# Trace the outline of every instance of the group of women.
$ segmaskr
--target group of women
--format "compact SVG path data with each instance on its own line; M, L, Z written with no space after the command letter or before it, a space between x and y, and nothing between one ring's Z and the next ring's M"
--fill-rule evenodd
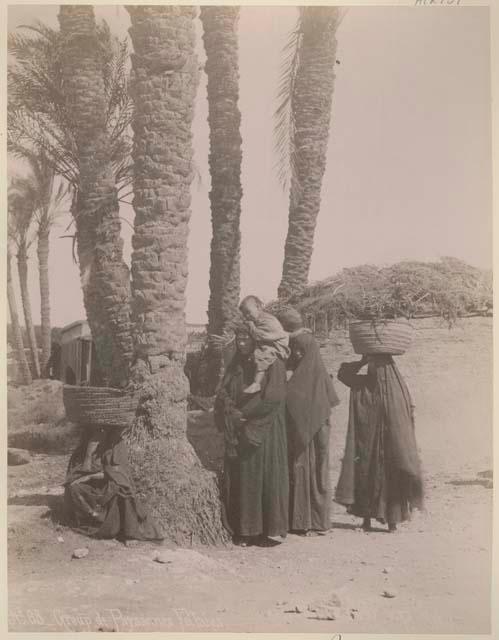
M319 346L311 332L303 327L300 313L290 309L278 318L289 333L291 354L287 363L277 359L267 371L261 391L248 397L244 390L253 378L255 366L252 356L255 345L248 330L242 325L236 331L235 352L228 366L215 403L215 420L225 439L225 461L222 479L222 490L225 521L237 544L273 546L289 532L305 535L320 535L330 529L331 488L329 474L329 445L331 409L339 403L331 378L322 361ZM341 366L337 379L351 388L350 410L346 446L335 500L346 506L349 512L364 519L363 528L369 531L372 517L387 524L389 531L394 531L398 522L408 519L413 508L422 507L422 487L421 472L415 437L413 405L407 388L391 356L374 356ZM359 373L366 364L368 373Z
M289 335L290 356L287 362L278 358L267 370L259 392L251 394L244 392L255 377L254 342L246 325L238 326L232 355L226 363L225 374L216 397L214 411L215 423L224 434L225 454L221 486L224 522L237 544L273 546L290 531L303 535L318 535L330 529L331 484L329 474L330 411L339 403L332 380L323 363L318 344L310 331L304 327L299 312L289 309L278 318ZM412 509L422 505L421 472L415 437L413 405L408 390L391 356L376 356L341 365L337 378L351 389L349 419L345 450L335 500L346 506L349 512L364 519L364 528L369 530L372 517L387 524L389 532L395 530L397 523L409 518ZM159 527L136 498L126 447L121 429L85 429L82 441L69 460L65 486L66 505L74 527L82 533L98 537L161 541L163 537ZM368 373L359 373L366 364Z

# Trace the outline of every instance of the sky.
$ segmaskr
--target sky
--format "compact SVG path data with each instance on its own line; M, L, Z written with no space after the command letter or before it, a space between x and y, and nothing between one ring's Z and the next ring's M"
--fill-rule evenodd
M339 29L336 72L327 163L309 280L326 278L344 267L366 263L387 264L406 259L433 259L453 255L481 268L492 268L492 172L489 16L488 7L359 7L349 7ZM295 7L241 7L239 42L241 132L243 141L241 235L241 295L254 293L266 301L275 298L281 275L288 214L288 198L280 186L275 168L273 121L282 49L298 15ZM198 93L193 127L195 160L201 178L193 184L189 247L189 279L186 294L186 321L203 324L207 321L209 261L211 231L208 158L209 134L207 119L206 78L202 75ZM60 238L70 220L67 213L53 231L50 261L52 324L57 327L85 317L77 266L72 262L71 240ZM56 28L58 5L10 5L8 30L39 19ZM96 6L96 17L107 19L113 32L126 36L130 20L124 7ZM30 261L30 286L35 322L39 322L40 308L35 250ZM125 223L122 230L128 262L132 229ZM124 205L120 214L133 224L133 208ZM199 60L204 60L200 23L197 19ZM19 170L17 163L10 164L11 170Z

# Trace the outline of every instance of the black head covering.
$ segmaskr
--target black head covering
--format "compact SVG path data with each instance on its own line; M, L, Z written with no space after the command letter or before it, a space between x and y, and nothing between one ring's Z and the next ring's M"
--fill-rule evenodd
M303 448L308 445L318 430L323 427L329 417L331 408L339 404L339 400L330 377L324 365L317 342L311 333L301 333L291 339L290 344L291 348L299 346L304 353L288 384L287 401L287 407L293 423L296 444Z
M303 319L299 311L294 308L290 307L280 312L277 317L284 329L286 331L290 333L295 331L298 329L303 328L304 324Z

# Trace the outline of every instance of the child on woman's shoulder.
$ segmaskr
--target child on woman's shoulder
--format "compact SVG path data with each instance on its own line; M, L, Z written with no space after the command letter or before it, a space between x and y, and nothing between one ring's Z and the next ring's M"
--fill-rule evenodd
M264 311L264 305L258 297L251 295L243 299L240 305L240 309L248 325L251 334L255 342L254 358L256 365L256 372L254 382L245 389L244 393L256 393L261 390L261 386L266 370L279 358L286 360L289 356L290 352L288 347L289 337L276 317Z

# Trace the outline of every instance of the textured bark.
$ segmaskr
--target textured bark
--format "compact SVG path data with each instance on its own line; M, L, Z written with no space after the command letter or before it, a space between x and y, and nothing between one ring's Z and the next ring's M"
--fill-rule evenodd
M210 295L208 309L208 332L219 335L228 331L237 314L240 295L240 220L242 191L241 182L242 142L240 132L241 117L238 105L239 92L238 39L239 6L202 6L200 12L203 28L203 37L207 58L205 68L207 74L208 118L210 130L210 145L209 162L211 178L211 190L210 194L212 227L210 281ZM206 378L202 385L204 395L213 395L219 381L222 368L221 350L206 349L206 353L209 359Z
M51 352L51 331L50 308L50 297L49 274L48 264L49 252L49 245L50 225L39 226L37 245L37 252L39 272L40 299L41 301L41 333L42 337L41 342L42 355L41 369L42 377L48 377L47 367Z
M128 268L123 260L123 242L120 234L119 205L113 169L109 155L109 137L106 130L106 115L107 107L102 70L102 56L99 50L93 7L88 5L61 5L59 16L60 27L64 40L64 54L62 58L62 70L76 138L77 155L79 160L79 185L74 212L77 234L77 246L85 307L89 324L102 359L106 348L111 352L104 367L112 385L126 384L133 353L130 313L130 281Z
M28 341L31 357L31 365L32 377L36 378L40 378L40 367L37 342L32 317L31 303L29 294L28 281L28 261L27 248L24 243L19 246L17 258L21 297Z
M133 315L137 361L134 370L135 381L141 388L140 418L130 436L131 459L139 492L159 518L169 539L182 544L195 540L206 543L224 539L225 535L221 520L219 496L215 476L203 468L187 439L186 401L188 393L188 383L183 371L187 336L185 324L185 289L187 281L187 243L190 212L190 188L193 176L191 127L199 73L195 51L194 6L127 6L131 19L130 33L134 49L132 57L132 90L135 106L134 129L134 187L135 231L132 241L132 265Z
M325 170L335 72L337 42L335 36L339 12L337 7L304 7L302 11L302 35L299 52L299 59L291 102L291 108L295 125L296 173L292 180L289 213L289 224L285 247L282 279L278 291L279 298L287 298L303 289L307 284L312 256L316 221L320 209L322 180Z
M12 280L11 263L10 253L7 257L7 294L10 316L14 339L14 346L16 355L17 371L17 375L21 382L26 385L31 384L32 378L30 368L25 354L23 341L22 330L19 321L16 298Z

